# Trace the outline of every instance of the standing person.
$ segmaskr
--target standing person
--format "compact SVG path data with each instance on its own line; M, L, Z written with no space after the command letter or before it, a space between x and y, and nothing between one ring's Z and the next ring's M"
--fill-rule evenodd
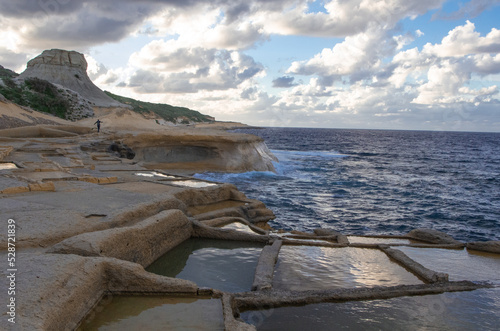
M100 126L102 122L101 120L100 122L99 118L94 124L95 125L97 125L98 134L100 131Z

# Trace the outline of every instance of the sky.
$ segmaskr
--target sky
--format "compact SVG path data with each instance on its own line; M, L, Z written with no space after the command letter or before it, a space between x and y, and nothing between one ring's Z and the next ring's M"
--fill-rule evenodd
M87 59L89 76L101 89L136 99L192 108L223 121L235 121L260 126L379 129L478 131L500 132L500 0L209 0L86 0L0 0L0 64L19 73L25 69L27 61L47 49L57 48L82 52Z

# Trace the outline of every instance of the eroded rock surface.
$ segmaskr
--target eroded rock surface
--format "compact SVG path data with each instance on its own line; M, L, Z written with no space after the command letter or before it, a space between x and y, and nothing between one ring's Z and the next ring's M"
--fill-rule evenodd
M414 229L408 233L408 237L430 243L435 244L463 245L462 242L456 240L447 234L433 229Z
M467 248L469 249L482 251L494 253L499 253L500 255L500 241L488 241L484 242L473 242L467 243Z
M92 82L87 74L87 63L83 54L73 51L69 51L57 49L45 50L42 54L41 54L28 62L26 70L20 74L19 79L24 79L34 77L49 81L54 84L57 84L76 92L85 99L89 101L95 106L106 107L119 106L128 107L120 103L109 97Z

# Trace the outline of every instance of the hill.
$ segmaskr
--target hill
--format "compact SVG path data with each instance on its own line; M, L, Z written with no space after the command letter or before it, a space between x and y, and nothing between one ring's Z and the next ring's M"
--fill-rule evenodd
M73 51L53 49L44 52L28 62L26 70L19 75L13 71L0 66L0 100L5 99L20 106L27 107L40 112L51 114L60 118L73 121L95 116L94 110L98 108L103 108L117 109L121 108L130 109L149 119L155 119L159 123L165 121L177 124L200 123L214 122L214 118L184 107L179 107L163 104L144 102L102 91L90 79L87 74L87 63L83 54Z
M187 124L191 122L210 122L214 121L214 118L200 113L200 112L183 107L172 106L167 104L143 102L130 98L119 96L107 91L104 91L107 95L121 103L131 106L133 111L143 114L149 114L154 113L166 121L177 123Z

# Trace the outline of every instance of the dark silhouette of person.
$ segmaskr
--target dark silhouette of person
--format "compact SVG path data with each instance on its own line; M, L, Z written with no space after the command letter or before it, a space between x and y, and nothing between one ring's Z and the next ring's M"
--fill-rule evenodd
M100 132L100 128L102 121L100 121L99 119L93 124L98 126L97 127L98 132Z

